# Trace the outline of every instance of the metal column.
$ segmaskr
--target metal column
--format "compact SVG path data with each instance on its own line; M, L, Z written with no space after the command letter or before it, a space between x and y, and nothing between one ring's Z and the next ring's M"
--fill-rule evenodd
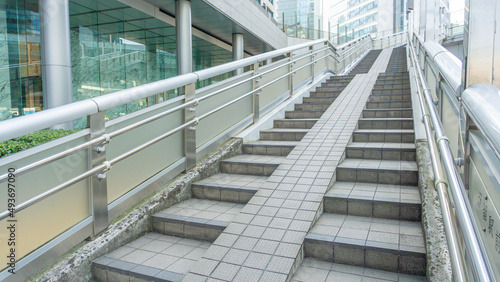
M69 0L39 0L40 20L41 46L41 63L43 87L43 96L44 108L48 109L72 103L72 85L71 62L70 36L69 7ZM54 127L55 128L61 128L68 129L73 128L73 121Z
M176 13L175 17L176 25L177 53L177 72L179 75L192 72L192 35L191 12L191 2L187 0L176 0Z
M233 44L232 47L233 57L233 61L239 60L244 58L244 39L243 34L238 34L236 33L232 35L232 40ZM235 76L240 74L243 73L243 69L241 68L236 70L235 69L234 74Z
M192 36L191 13L191 2L186 0L176 0L176 27L177 49L177 71L179 75L192 72ZM186 159L186 171L196 165L196 125L184 130L184 148ZM195 84L193 83L179 89L179 95L185 94L185 103L195 99ZM196 118L196 106L184 110L184 121L187 122Z

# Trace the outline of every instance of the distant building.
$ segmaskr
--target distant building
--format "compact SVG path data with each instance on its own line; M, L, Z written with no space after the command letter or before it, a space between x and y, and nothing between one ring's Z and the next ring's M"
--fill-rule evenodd
M272 18L276 19L276 9L277 11L276 4L277 0L256 0L267 12Z
M331 16L329 21L330 23L331 32L337 34L336 38L333 38L335 42L341 44L364 35L379 32L390 34L396 32L406 30L406 5L404 0L337 0L332 3L330 9Z
M319 31L328 31L328 6L326 6L327 1L321 0L277 0L277 20L279 24L288 36L299 37L313 39L318 37L323 37Z

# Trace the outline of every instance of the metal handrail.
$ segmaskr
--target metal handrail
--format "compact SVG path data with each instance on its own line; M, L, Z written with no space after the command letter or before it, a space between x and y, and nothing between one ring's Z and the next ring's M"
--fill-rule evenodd
M444 133L443 127L433 101L431 92L427 85L425 78L418 60L415 51L412 41L408 36L407 42L410 47L411 59L416 68L416 75L418 76L422 89L424 89L423 94L428 110L428 114L433 126L435 138L446 175L447 181L442 178L437 178L435 182L436 186L440 183L447 183L451 193L455 206L455 210L459 229L461 233L467 253L471 258L473 271L478 281L491 281L486 261L487 257L483 254L479 239L475 231L470 205L466 199L466 193L465 188L459 173L456 168L449 142ZM459 259L454 258L455 263L459 263ZM452 218L447 218L446 221L451 222ZM451 214L444 213L449 217ZM433 157L434 162L437 157ZM432 150L431 155L435 153Z
M97 173L110 169L111 166L124 159L131 156L140 151L182 130L198 123L198 121L207 117L242 99L260 91L264 88L288 76L289 72L257 88L234 99L200 116L195 120L189 121L123 154L111 160L93 168L43 193L29 199L16 206L16 212L21 211L31 206L52 195L57 193L82 180ZM17 175L28 172L42 165L56 160L99 143L94 140L105 141L103 139L115 137L139 126L148 123L197 103L196 99L175 107L169 110L128 126L104 136L85 143L77 147L65 151L32 164L26 166L16 170ZM316 59L308 63L303 66L292 71L294 72L311 65L331 55L329 54ZM7 218L10 214L9 210L4 210L0 215L0 220ZM8 173L0 177L0 183L8 178ZM317 52L326 51L324 49Z

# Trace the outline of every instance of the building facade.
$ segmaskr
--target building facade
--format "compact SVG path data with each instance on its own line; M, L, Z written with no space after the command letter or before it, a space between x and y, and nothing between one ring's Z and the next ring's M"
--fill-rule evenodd
M318 32L327 31L328 29L328 17L326 13L328 12L325 5L326 1L320 0L279 0L277 4L277 21L288 36L295 37L312 39L317 37Z
M70 40L72 100L74 102L167 78L177 75L177 40L175 22L175 1L166 1L163 7L155 6L156 1L96 0L79 1L75 0L65 0L69 5L69 36ZM41 51L43 47L41 29L41 14L38 0L0 0L0 52L0 120L26 115L44 109L44 100L43 73ZM259 30L250 33L242 27L238 21L244 19L238 15L224 15L224 19L236 17L234 21L228 21L225 25L229 31L219 31L205 30L205 25L199 24L195 27L197 19L207 21L202 15L193 19L192 54L192 71L198 70L225 63L233 60L231 41L231 33L236 31L245 35L245 53L254 54L286 45L286 37L272 34L280 31L274 22L264 23L269 17L248 0L246 13L255 13L268 28L266 35ZM176 96L176 92L159 94L107 112L106 118L112 119ZM261 0L271 12L274 11L273 0ZM86 121L75 121L75 127L86 127ZM205 5L202 1L191 1L194 7ZM268 43L267 36L283 43ZM212 83L212 79L202 83L206 85ZM218 24L225 24L220 18ZM222 10L222 6L212 8Z
M332 32L336 34L336 42L341 44L368 34L380 32L388 34L405 30L406 28L406 5L404 0L342 0L333 2L330 8L330 27Z

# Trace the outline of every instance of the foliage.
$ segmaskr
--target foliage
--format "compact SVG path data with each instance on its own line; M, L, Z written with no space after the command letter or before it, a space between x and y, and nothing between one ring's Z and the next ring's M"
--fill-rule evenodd
M79 131L80 129L65 130L63 129L46 129L48 130L43 130L2 142L0 142L0 158L21 151L50 141Z

